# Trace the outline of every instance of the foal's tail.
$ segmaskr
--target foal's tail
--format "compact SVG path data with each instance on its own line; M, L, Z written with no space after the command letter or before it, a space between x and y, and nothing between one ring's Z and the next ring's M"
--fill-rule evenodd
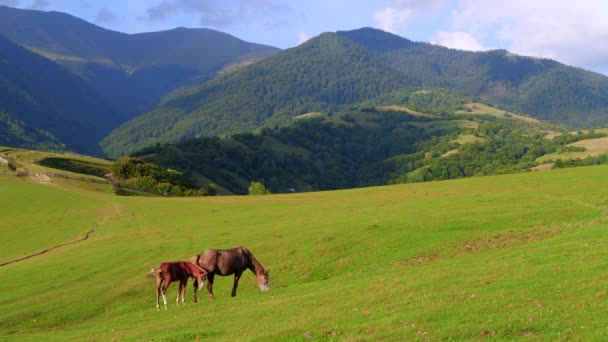
M153 268L147 275L148 278L154 278L159 274L161 270L159 269L155 269Z

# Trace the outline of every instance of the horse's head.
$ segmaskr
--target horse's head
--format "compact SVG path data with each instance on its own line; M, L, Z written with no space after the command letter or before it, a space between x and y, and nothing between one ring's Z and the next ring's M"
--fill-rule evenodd
M263 271L256 275L258 285L261 291L265 291L269 290L269 275L268 271Z

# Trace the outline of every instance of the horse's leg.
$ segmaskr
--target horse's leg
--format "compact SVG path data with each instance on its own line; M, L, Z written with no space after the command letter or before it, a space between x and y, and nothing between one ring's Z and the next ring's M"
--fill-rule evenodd
M207 276L207 290L209 295L209 299L214 300L215 298L213 293L212 290L214 278L215 273L209 273Z
M238 286L238 282L242 273L243 272L236 272L234 276L234 282L232 291L231 296L234 297L236 296L236 291Z
M197 297L198 283L198 279L195 278L193 286L193 302L196 303L197 303Z

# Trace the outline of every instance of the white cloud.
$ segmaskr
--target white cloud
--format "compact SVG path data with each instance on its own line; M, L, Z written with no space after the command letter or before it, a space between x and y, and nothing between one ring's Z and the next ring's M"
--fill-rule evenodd
M438 11L445 5L445 0L391 0L389 7L374 12L373 17L379 27L384 30L390 32L396 32L398 27L409 19L419 15L433 13Z
M0 5L8 6L13 7L15 7L19 5L20 1L18 0L0 0Z
M114 22L118 20L118 18L116 14L107 8L106 9L105 7L100 9L94 19L95 22L99 24L105 24Z
M448 32L440 31L437 35L437 42L432 42L446 47L463 50L474 51L479 51L486 50L480 42L471 34L467 32L457 31L452 32Z
M503 41L502 45L515 53L556 59L561 62L598 70L603 68L608 69L608 3L604 0L588 0L574 1L558 0L514 1L490 2L483 0L459 0L457 7L452 14L454 31L463 31L484 41L497 40Z
M225 28L237 26L250 26L257 24L272 28L288 26L293 23L285 18L292 16L293 18L306 21L306 16L302 13L293 11L289 6L283 4L276 0L232 0L212 1L190 0L162 0L156 4L146 9L147 18L152 21L163 21L173 16L186 15L195 15L199 17L201 25L209 27Z
M35 0L26 8L30 9L39 10L43 10L48 8L50 4L49 3L47 0Z
M489 47L504 48L518 54L556 59L561 62L601 72L608 73L608 14L608 0L515 0L503 1L469 0L391 0L389 6L373 12L373 18L379 27L390 32L404 32L409 22L416 20L417 24L435 25L435 39L438 44L461 49L482 50ZM424 16L424 21L418 20Z
M298 41L297 45L299 45L307 41L311 38L310 35L307 34L303 32L300 32L298 35Z

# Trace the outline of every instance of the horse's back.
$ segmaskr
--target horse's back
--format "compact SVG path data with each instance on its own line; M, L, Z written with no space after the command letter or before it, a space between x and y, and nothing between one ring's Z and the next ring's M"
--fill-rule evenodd
M241 246L230 249L207 249L202 253L192 258L194 263L211 273L215 273L219 275L228 275L242 271L246 268L248 264L247 249Z

